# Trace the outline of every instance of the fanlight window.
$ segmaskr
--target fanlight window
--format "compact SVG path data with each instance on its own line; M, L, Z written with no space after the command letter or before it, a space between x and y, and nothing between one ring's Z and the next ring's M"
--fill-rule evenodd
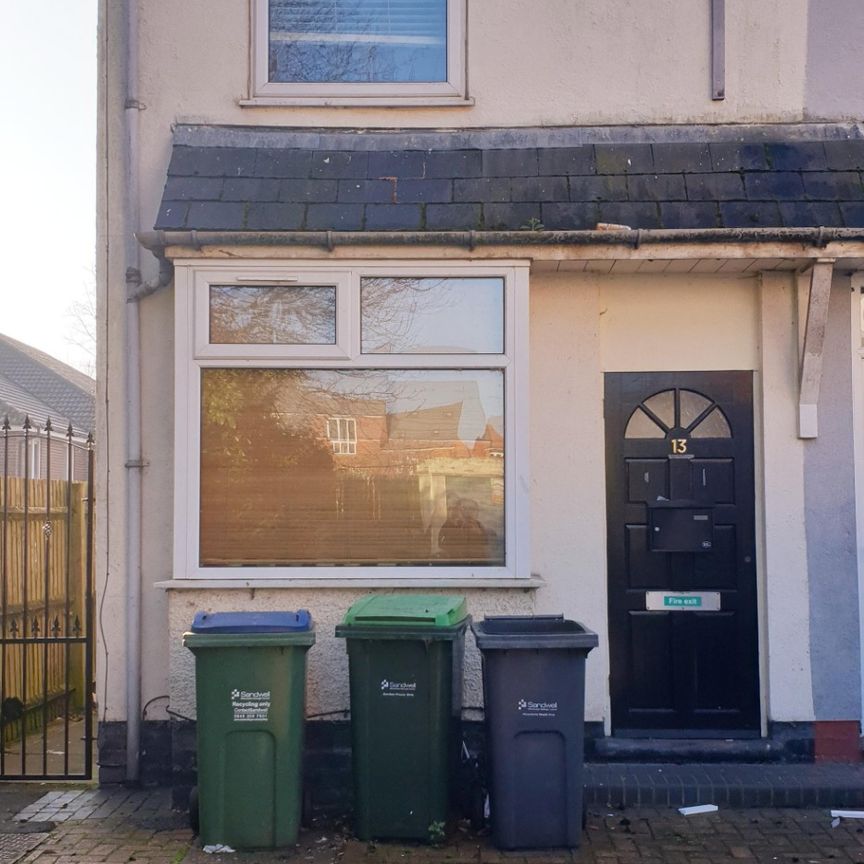
M732 438L732 432L726 416L716 403L702 394L689 390L676 388L659 392L646 399L635 409L628 422L625 432L626 439L665 439L672 430L683 431L685 436L695 438Z

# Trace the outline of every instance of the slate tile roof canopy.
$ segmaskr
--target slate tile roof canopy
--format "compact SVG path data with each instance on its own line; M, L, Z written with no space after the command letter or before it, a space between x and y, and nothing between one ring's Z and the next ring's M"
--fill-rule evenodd
M461 149L329 149L263 146L196 146L183 138L174 145L156 228L166 230L230 231L499 230L591 230L600 222L623 224L633 228L699 229L703 228L864 227L864 137L824 140L681 143L601 143L562 147L465 147Z
M13 426L22 423L26 414L41 426L49 417L56 430L64 431L70 423L77 433L89 433L95 429L95 381L88 376L43 352L0 334L0 420L7 415Z

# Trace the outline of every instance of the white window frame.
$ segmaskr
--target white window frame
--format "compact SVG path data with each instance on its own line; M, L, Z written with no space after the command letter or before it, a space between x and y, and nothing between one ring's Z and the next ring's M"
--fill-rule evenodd
M528 446L528 263L507 261L493 264L464 262L416 261L384 264L367 260L348 262L249 261L203 262L191 258L175 261L175 352L174 579L223 584L280 586L335 581L374 585L380 584L523 585L530 580L530 544ZM203 368L351 368L500 369L504 371L504 437L505 563L501 566L323 566L201 567L199 557L200 427L201 373ZM498 277L505 279L504 354L458 355L458 364L450 354L360 354L360 279L367 276ZM253 284L245 279L267 273L275 285L280 274L291 279L317 276L325 284L344 285L347 320L337 327L337 340L351 349L347 354L335 357L329 346L292 346L250 345L208 345L201 337L201 325L207 323L206 306L210 284Z
M356 418L344 416L330 416L327 421L327 435L335 455L343 455L352 456L357 454L357 423ZM337 434L335 438L331 433L332 423L336 423ZM343 423L346 435L339 434Z
M447 80L443 82L415 83L383 82L379 83L327 82L305 83L273 82L269 81L269 11L268 0L250 0L250 97L239 101L241 105L251 106L272 105L309 105L330 106L351 105L392 106L469 105L474 103L466 95L466 64L467 0L447 0Z

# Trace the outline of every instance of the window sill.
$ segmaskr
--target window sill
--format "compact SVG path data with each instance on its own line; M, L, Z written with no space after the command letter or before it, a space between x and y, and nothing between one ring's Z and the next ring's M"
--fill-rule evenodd
M375 97L345 96L341 97L263 96L239 99L238 103L240 107L383 107L395 108L410 107L469 107L474 105L474 98L455 95L453 96L407 96Z
M259 577L246 579L240 578L209 579L205 578L178 578L155 583L155 587L167 590L208 590L313 588L317 589L374 588L497 588L535 590L545 585L545 581L538 575L527 578L444 577L419 579L381 578L358 577L350 578L309 577L292 579Z

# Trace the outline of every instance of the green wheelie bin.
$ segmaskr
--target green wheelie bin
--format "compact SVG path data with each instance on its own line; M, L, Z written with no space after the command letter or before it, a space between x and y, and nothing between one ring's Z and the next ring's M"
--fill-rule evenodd
M301 813L301 769L305 715L306 653L316 639L310 615L307 610L260 613L196 613L190 632L184 634L182 643L195 654L196 664L199 832L202 845L222 844L238 849L273 848L296 843Z
M449 819L452 777L459 752L464 633L470 621L464 597L410 594L366 596L351 606L335 634L345 638L349 659L355 822L356 835L363 840L378 838L427 840L439 837Z

